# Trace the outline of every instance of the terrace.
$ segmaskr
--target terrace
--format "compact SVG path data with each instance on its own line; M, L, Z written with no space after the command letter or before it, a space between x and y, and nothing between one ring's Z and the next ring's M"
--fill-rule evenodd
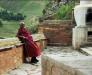
M92 15L91 13L92 1L90 0L80 0L80 5L75 6L74 11L74 15L77 26L76 24L75 28L71 21L60 21L56 22L55 20L53 21L45 21L39 24L38 29L38 34L36 34L32 35L34 40L42 51L42 55L37 58L40 60L37 64L33 65L29 63L24 63L23 60L23 47L21 42L16 38L12 38L0 39L0 64L2 64L0 67L0 75L92 75L92 43L91 38L92 32L91 24L92 18L88 17ZM73 27L73 32L72 30ZM81 13L81 17L80 15ZM91 43L89 43L90 41Z

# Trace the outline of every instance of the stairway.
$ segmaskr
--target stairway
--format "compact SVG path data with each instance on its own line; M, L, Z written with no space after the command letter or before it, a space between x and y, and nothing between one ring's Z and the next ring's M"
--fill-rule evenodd
M87 42L81 49L81 51L87 55L92 55L92 36L89 36L87 40Z
M88 36L87 40L87 44L86 42L85 46L92 46L92 36Z
M81 48L81 52L85 53L87 55L92 55L92 47L86 47L88 46Z

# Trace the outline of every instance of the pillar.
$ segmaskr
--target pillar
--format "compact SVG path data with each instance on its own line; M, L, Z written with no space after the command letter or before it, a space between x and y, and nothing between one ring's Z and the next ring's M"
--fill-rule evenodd
M74 50L75 49L81 49L79 48L87 42L87 27L76 27L74 28L73 29L73 37L72 42Z

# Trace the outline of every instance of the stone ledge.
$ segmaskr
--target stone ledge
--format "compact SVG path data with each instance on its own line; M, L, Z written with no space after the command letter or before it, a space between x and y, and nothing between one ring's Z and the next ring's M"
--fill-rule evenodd
M0 53L2 51L6 51L13 48L17 48L23 45L22 43L18 44L9 46L1 47L0 48Z
M92 63L92 56L85 56L83 57L79 56L75 58L76 57L60 57L56 55L43 55L42 58L42 75L92 75L92 65L91 67Z
M36 33L38 34L33 34L32 36L34 41L37 42L37 41L46 40L47 39L44 34L40 33Z
M50 25L61 25L62 27L62 23L63 24L67 25L67 23L72 24L72 20L46 20L41 23L39 24L41 25L45 24Z
M5 50L11 48L15 46L18 47L20 44L21 46L21 41L16 37L12 37L14 38L8 38L0 39L0 51L3 50ZM37 44L40 48L41 50L45 48L47 43L47 40L45 36L43 35L45 34L39 33L38 34L34 34L32 35L33 39Z
M82 52L88 55L92 55L92 47L83 47L85 48L81 48L81 52Z

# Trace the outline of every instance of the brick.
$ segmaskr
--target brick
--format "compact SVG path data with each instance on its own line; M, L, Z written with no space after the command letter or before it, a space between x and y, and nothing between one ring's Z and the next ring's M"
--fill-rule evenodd
M74 27L72 26L71 21L61 21L60 23L54 23L54 21L53 22L49 21L49 22L44 22L44 23L39 24L39 26L38 26L38 32L41 32L44 33L45 35L48 38L48 45L50 42L51 44L71 45L72 44L72 28ZM51 23L50 23L51 22Z
M16 47L8 49L7 51L3 50L4 51L0 51L0 75L4 73L17 67L23 63L23 59L22 61L23 57L22 53L23 54L22 52L23 52L22 49L23 51L23 47L21 46L19 47L16 48Z

